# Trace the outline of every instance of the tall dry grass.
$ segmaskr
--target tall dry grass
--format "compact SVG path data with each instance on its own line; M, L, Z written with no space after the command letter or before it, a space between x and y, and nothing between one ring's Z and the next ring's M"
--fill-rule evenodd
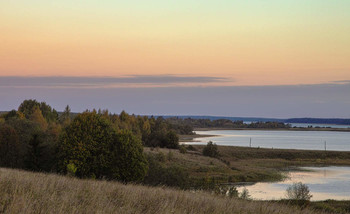
M145 214L150 213L238 213L284 214L315 213L309 210L303 210L279 204L264 202L245 201L241 200L218 196L203 192L199 192L195 193L191 192L158 187L148 187L136 185L125 185L115 182L88 180L84 180L51 174L36 173L0 168L0 213L124 213L141 213Z

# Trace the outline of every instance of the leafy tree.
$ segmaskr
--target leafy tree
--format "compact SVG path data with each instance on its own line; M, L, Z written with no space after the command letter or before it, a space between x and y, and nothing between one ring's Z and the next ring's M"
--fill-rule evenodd
M110 123L95 112L95 111L91 112L85 112L77 116L64 130L61 136L58 147L59 151L58 153L59 163L59 170L66 173L68 163L69 164L74 164L77 169L75 174L79 177L92 177L101 178L104 176L104 172L110 165L109 160L107 160L107 155L109 152L109 147L113 141L114 131Z
M42 113L44 118L46 119L48 123L55 122L58 120L58 114L56 110L52 108L44 102L41 102L39 107Z
M25 118L24 114L15 110L11 110L11 111L7 113L4 115L4 119L7 121L12 118L23 119Z
M170 124L169 124L161 117L156 118L158 119L151 118L149 119L149 123L151 126L150 134L146 137L143 137L145 146L156 147L174 148L178 148L179 146L179 139L177 133L173 130L171 129Z
M40 133L41 129L38 123L33 122L26 119L11 118L5 123L8 125L12 127L16 132L18 136L19 142L19 154L17 157L17 167L20 168L25 168L25 164L27 156L28 153L30 148L29 143L32 139L34 134L36 133Z
M18 109L19 112L23 113L28 120L35 111L37 106L40 110L43 116L48 123L54 122L57 120L58 116L58 114L56 110L51 108L51 107L44 102L40 103L34 99L35 100L29 99L31 100L24 100L20 105Z
M5 124L1 124L0 127L0 166L5 167L10 167L14 168L19 166L18 159L20 156L20 147L19 138L15 129L10 126Z
M218 157L219 155L218 148L216 144L211 141L209 141L206 146L206 147L203 148L203 155L205 156L214 157Z
M175 149L179 147L179 138L175 131L171 130L167 132L165 140L163 147L169 148L173 148Z
M298 200L309 201L312 197L312 195L310 193L309 187L305 184L301 183L303 182L299 182L293 184L287 188L286 193L287 198L291 200Z
M71 168L74 163L75 175L79 177L93 177L100 178L117 179L125 182L142 180L147 171L147 162L143 156L143 148L140 140L129 131L124 130L117 133L110 122L103 116L93 111L80 114L65 128L61 136L58 147L59 170L67 174L67 168Z
M127 130L122 130L116 134L113 142L111 146L111 158L110 156L111 164L109 168L111 171L111 178L119 180L126 182L133 181L142 181L147 172L148 168L148 163L143 153L143 148L141 140L137 138L133 135L131 131Z
M40 109L40 103L35 100L29 99L31 100L24 100L20 105L18 109L18 111L24 114L27 119L29 119L30 115L34 112L35 108L33 107L39 107Z
M29 117L29 121L30 120L36 123L40 126L41 130L46 130L48 126L48 125L44 117L43 116L41 111L39 107L38 106L34 106L33 109L33 111Z

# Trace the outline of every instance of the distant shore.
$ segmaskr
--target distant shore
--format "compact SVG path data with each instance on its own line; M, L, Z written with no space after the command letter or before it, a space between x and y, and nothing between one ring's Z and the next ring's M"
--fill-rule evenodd
M305 128L299 127L297 128L274 128L276 129L268 128L228 128L195 128L194 131L207 131L224 130L252 130L271 131L329 131L346 132L350 132L350 129L348 128Z

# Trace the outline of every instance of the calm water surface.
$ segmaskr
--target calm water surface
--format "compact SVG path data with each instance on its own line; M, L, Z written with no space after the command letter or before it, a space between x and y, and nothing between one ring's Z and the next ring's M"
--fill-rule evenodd
M337 200L350 200L350 167L336 167L333 166L329 167L302 167L301 169L309 171L295 172L289 172L289 178L284 181L272 183L258 183L248 186L244 186L248 189L249 193L253 199L262 200L276 200L286 198L286 189L295 182L301 182L305 184L310 188L310 193L314 196L310 199L315 201L320 200L332 199ZM244 187L236 188L241 192Z
M326 141L326 150L350 151L350 132L322 131L276 131L254 130L218 130L214 131L196 131L197 134L208 135L218 135L213 137L196 138L195 141L200 144L206 144L209 140L219 145L240 146L249 147L251 138L251 147L271 148L294 149L317 150L324 150Z

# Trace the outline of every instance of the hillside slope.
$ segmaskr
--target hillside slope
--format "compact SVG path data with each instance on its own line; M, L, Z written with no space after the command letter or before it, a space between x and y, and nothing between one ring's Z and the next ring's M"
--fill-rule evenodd
M0 213L253 213L270 214L277 213L281 214L314 213L306 209L302 211L296 208L290 207L284 205L267 202L260 202L246 201L220 196L213 195L208 193L183 191L166 188L162 188L148 187L130 184L126 185L115 182L88 180L84 180L51 174L36 173L0 168Z

